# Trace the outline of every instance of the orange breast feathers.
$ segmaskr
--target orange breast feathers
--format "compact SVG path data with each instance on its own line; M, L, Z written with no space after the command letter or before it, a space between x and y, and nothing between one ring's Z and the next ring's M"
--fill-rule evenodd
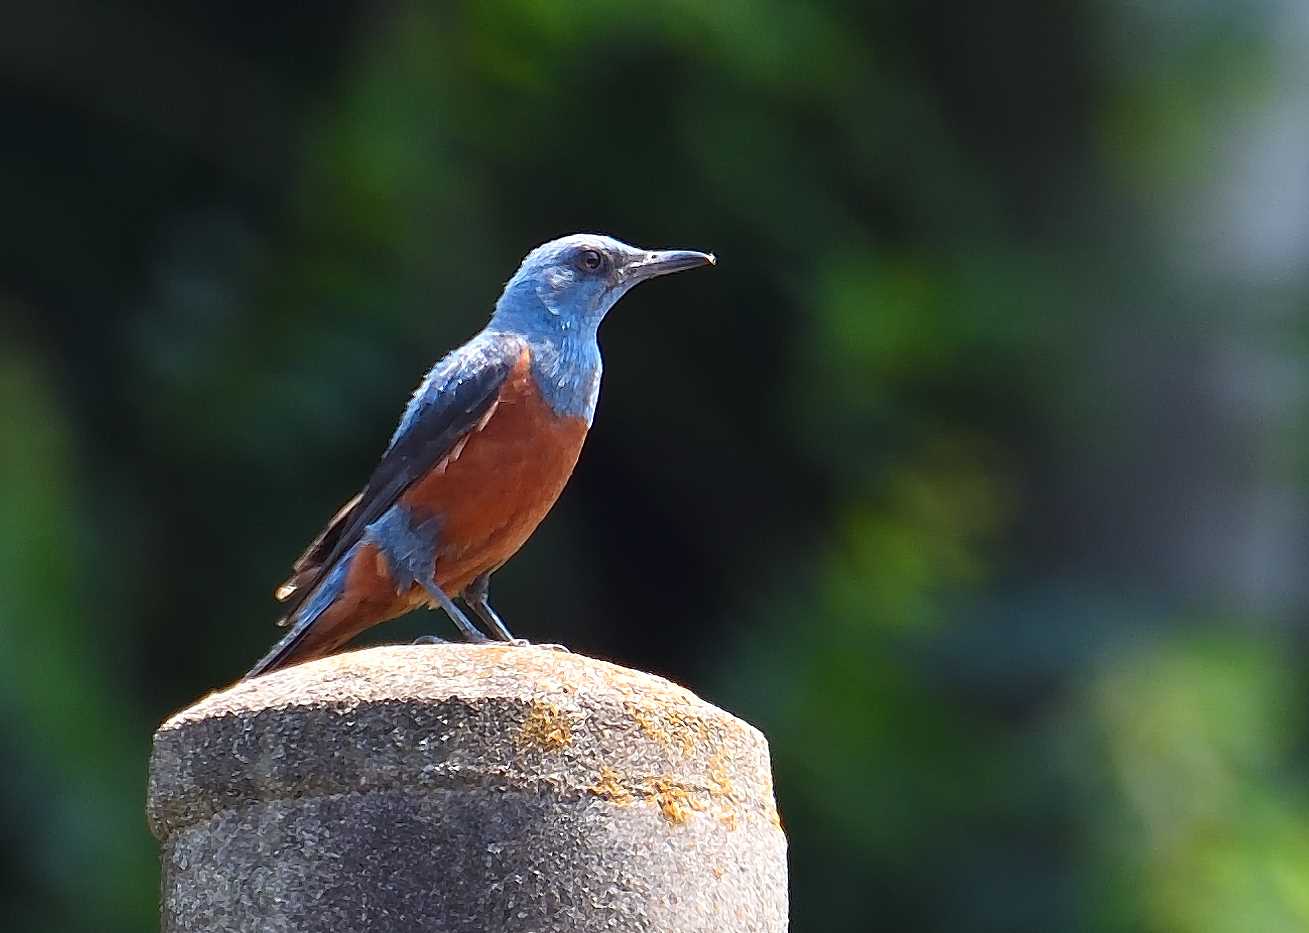
M556 501L575 466L589 426L583 418L559 418L542 397L532 372L530 352L525 348L493 404L476 428L459 440L446 457L401 496L401 501L417 515L437 517L440 529L435 574L437 584L451 597L459 595L476 576L499 567L522 546Z

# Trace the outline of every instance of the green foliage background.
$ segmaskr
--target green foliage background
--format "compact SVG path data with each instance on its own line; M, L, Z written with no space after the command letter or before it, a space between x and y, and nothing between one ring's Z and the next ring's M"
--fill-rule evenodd
M1309 818L1304 626L1309 530L1305 273L1309 250L1309 7L1266 0L961 3L605 2L109 4L61 0L8 12L0 46L0 601L0 908L10 930L137 931L156 924L157 866L141 810L150 733L161 718L242 672L275 638L270 591L302 544L367 475L420 373L479 326L520 256L544 238L598 229L644 245L714 249L720 268L651 285L628 298L605 325L606 382L594 433L561 506L497 583L497 603L519 633L667 674L757 724L770 736L791 855L793 930L1240 932L1309 928ZM425 616L383 627L371 640L403 640L444 623Z

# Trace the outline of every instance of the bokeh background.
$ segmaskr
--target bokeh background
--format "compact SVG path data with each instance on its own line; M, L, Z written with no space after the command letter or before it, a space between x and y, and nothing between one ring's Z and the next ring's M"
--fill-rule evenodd
M271 591L309 536L362 482L431 360L481 327L502 283L533 244L573 230L602 230L643 245L714 249L720 268L660 281L627 297L601 333L608 367L595 429L562 504L496 583L497 604L519 633L665 674L759 725L770 736L790 850L795 933L880 930L1241 932L1309 929L1309 734L1305 618L1309 600L1309 366L1309 6L1297 0L1025 0L1021 2L533 2L100 3L7 4L0 36L0 908L11 930L139 931L156 925L157 865L142 810L151 729L170 712L238 676L276 637ZM372 640L404 640L446 624L422 613L373 632Z

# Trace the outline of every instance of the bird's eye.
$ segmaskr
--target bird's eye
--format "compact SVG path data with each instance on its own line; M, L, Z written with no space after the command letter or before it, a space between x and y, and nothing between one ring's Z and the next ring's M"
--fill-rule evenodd
M584 269L591 272L599 271L603 264L603 258L599 252L595 250L586 250L580 255L581 263Z

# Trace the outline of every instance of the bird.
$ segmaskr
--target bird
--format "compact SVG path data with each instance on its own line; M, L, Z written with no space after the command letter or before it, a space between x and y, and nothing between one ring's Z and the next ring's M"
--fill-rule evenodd
M368 628L422 606L443 609L466 641L481 644L520 644L489 602L489 578L518 551L555 503L573 470L595 415L603 365L596 332L608 312L634 285L659 276L717 263L713 254L691 250L645 250L601 234L572 234L533 248L506 284L484 329L434 364L414 392L380 460L363 487L335 515L294 564L291 575L275 592L287 632L246 675L246 679L331 653ZM488 637L456 603L459 598L490 632Z

